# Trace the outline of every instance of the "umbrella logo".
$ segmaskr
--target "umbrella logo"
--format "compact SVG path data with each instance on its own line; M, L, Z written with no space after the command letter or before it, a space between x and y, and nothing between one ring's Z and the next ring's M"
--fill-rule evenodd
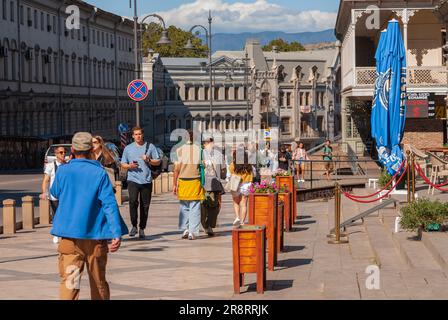
M378 83L379 97L381 105L386 109L384 110L388 110L389 104L389 97L390 85L391 73L391 69L389 69L385 72L379 74Z

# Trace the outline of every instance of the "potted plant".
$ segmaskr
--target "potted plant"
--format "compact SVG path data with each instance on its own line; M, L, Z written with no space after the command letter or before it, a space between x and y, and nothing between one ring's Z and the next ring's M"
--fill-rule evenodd
M276 246L277 230L277 218L278 196L278 189L276 183L264 180L259 183L252 184L249 189L250 193L249 198L249 224L254 225L266 225L266 232L268 255L268 270L273 271L277 261L277 250Z
M378 179L378 184L380 188L384 188L390 181L393 177L393 176L388 173L386 169L383 169ZM397 190L401 190L406 188L407 179L407 175L405 173L405 175L398 185L396 187ZM389 190L393 187L398 179L398 176L396 180L396 181L389 184L387 188L385 189Z
M400 223L403 229L418 232L418 238L421 239L421 235L423 231L437 231L441 230L444 223L448 216L448 205L437 200L434 201L425 198L419 199L401 208L401 219Z

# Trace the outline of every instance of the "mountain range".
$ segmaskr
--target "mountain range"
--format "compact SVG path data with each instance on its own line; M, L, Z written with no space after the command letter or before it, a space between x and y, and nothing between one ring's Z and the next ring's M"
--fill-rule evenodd
M288 42L297 41L304 45L326 42L333 42L337 40L334 34L334 29L322 30L324 31L314 32L290 33L271 31L252 33L247 32L241 33L217 33L213 35L212 44L212 48L214 52L219 51L230 51L241 50L243 49L247 39L254 38L260 40L261 45L265 45L271 41L280 38ZM202 36L203 43L205 43L204 38Z

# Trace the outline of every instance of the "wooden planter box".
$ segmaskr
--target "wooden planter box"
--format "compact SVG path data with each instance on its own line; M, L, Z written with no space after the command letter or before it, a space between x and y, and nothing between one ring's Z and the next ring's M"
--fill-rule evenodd
M284 204L284 231L288 232L292 230L293 221L294 217L293 218L292 201L292 192L288 192L286 193L279 193L279 201L282 201Z
M277 254L284 250L284 203L280 201L277 207L277 238L276 236L277 244Z
M293 193L292 194L292 210L293 216L292 225L294 225L297 218L297 190L294 183L294 177L292 176L277 176L276 179L276 185L280 187L286 185L288 190Z
M254 225L266 225L266 234L268 254L268 268L270 271L274 271L274 266L277 265L277 229L277 217L278 195L277 193L273 194L251 194L249 197L249 224Z
M244 285L244 273L257 273L257 293L264 293L266 286L266 234L265 236L266 226L244 225L233 229L232 233L233 251L233 267L234 289L235 294L240 294L240 287Z

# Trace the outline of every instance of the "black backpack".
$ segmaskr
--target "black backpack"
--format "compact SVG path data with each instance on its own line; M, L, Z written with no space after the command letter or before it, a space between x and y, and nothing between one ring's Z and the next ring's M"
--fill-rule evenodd
M153 165L149 163L148 165L151 171L151 175L153 180L155 180L162 172L162 161L161 156L159 153L160 164L156 166ZM151 145L150 143L146 142L145 156L146 155L148 155L149 146ZM157 147L156 150L158 153Z

